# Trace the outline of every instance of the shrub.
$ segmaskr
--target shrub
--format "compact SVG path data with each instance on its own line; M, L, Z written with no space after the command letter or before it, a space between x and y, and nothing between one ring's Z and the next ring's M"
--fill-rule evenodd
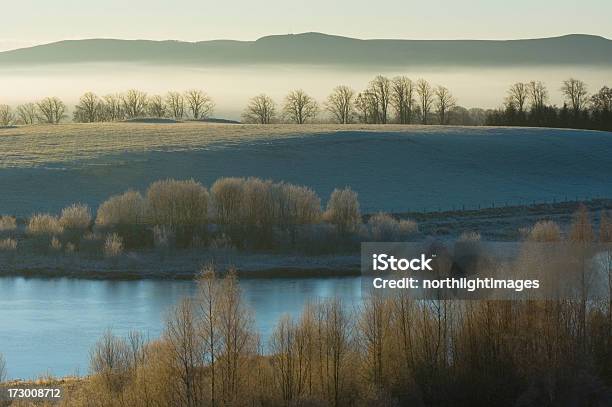
M0 216L0 232L6 232L15 230L17 227L16 221L15 217L9 216Z
M54 236L51 241L50 244L50 248L55 251L60 251L62 248L62 244L58 238Z
M7 239L0 240L0 251L15 251L17 248L17 242L15 239L11 238L5 238Z
M104 255L107 257L116 257L122 254L123 250L123 240L118 234L114 233L109 235L108 235L105 241L104 246Z
M153 229L153 236L154 246L157 248L168 248L173 238L173 232L171 228L164 226L155 225Z
M28 224L26 230L28 234L33 235L58 235L63 233L63 228L58 218L54 216L47 214L36 214L29 219Z
M241 222L241 210L243 199L243 188L245 181L243 178L220 178L211 186L211 194L213 205L213 211L216 222L223 225L238 224Z
M96 224L102 226L133 225L143 224L145 220L145 203L140 193L135 191L128 191L123 194L114 196L101 204L98 210L96 220Z
M370 234L370 238L375 241L395 241L400 237L399 222L388 214L380 212L380 213L373 215L368 221L368 226Z
M88 206L84 204L74 204L70 206L63 209L60 216L59 221L62 227L66 229L79 230L84 230L89 228L92 218L90 210Z
M399 227L401 236L402 235L408 235L416 233L419 231L417 222L409 219L403 219L399 221Z
M478 242L481 240L481 236L479 232L471 231L467 232L464 232L459 236L458 241L461 242Z
M292 225L304 225L317 223L321 217L321 204L320 199L316 193L308 187L289 184L282 184L282 192L286 208L286 223Z
M264 180L250 177L243 184L243 189L242 212L244 223L249 226L271 226L275 219L275 214L272 191L273 183L269 180Z
M531 228L528 234L527 239L533 242L557 242L561 240L561 231L559 227L555 222L551 221L539 221Z
M400 239L418 231L417 223L411 220L397 220L390 215L382 212L374 215L369 218L365 232L368 238L374 241L398 241Z
M207 189L199 183L192 179L183 181L170 179L154 182L149 188L147 192L147 204L148 214L152 223L156 225L181 226L189 226L206 225L208 216L208 205L209 195Z
M349 186L343 189L335 189L332 193L328 202L325 216L326 220L335 225L339 232L343 234L354 232L357 228L361 221L360 211L357 193L353 191Z

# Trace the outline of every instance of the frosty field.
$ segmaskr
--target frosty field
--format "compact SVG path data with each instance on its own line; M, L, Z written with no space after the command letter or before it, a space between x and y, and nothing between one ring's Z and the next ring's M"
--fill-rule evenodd
M162 178L194 178L207 185L224 176L255 176L308 185L315 189L325 201L334 188L349 185L358 192L363 211L426 211L511 205L612 196L612 134L608 132L525 128L468 128L428 126L341 126L319 125L292 126L218 125L199 123L158 124L117 123L113 124L73 124L0 129L0 213L24 216L40 211L58 212L63 206L75 202L85 202L94 208L110 195L132 188L143 189L152 181Z

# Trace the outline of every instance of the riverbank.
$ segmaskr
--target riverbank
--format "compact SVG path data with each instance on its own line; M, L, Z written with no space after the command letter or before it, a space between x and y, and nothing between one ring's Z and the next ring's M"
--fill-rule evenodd
M248 252L231 249L199 249L157 251L153 249L127 252L116 258L88 258L75 253L36 254L24 255L17 253L0 253L0 276L53 277L118 280L157 279L191 280L205 264L213 264L222 272L233 267L241 278L275 278L355 276L360 274L360 252L316 255L302 253ZM574 201L523 206L512 206L471 210L420 213L416 212L394 214L398 218L417 220L420 232L414 236L414 240L435 239L445 241L452 241L464 233L478 232L483 240L494 241L520 241L528 229L539 220L552 220L559 224L562 230L566 230L574 213L581 203ZM612 199L596 199L584 203L591 213L596 228L600 211L612 209Z

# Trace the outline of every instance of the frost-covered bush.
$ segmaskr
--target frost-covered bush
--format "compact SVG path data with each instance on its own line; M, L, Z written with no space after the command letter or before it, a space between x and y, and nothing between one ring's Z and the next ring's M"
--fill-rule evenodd
M26 232L31 235L37 236L52 235L58 235L63 233L63 228L58 218L54 216L47 214L36 214L29 219L26 229Z
M11 238L8 238L0 240L0 251L15 251L17 248L17 242L15 239Z
M319 222L321 217L321 201L317 194L310 188L303 186L288 184L281 184L281 201L284 205L280 221L290 225L304 225L313 224Z
M247 179L241 178L222 178L216 181L211 188L211 195L213 207L213 215L216 222L222 225L254 225L263 227L311 224L318 222L321 216L321 210L320 199L314 191L307 187L285 183L275 183L269 180L252 177Z
M213 215L216 222L222 225L239 224L242 218L241 211L243 204L243 190L245 179L241 178L220 178L212 186L210 191L213 205Z
M397 241L410 235L418 231L417 223L411 220L398 220L386 213L381 212L374 215L369 218L366 229L367 238L373 241Z
M103 250L106 257L116 257L122 254L123 250L123 240L118 234L114 233L110 234L106 237Z
M561 240L561 231L559 227L555 222L551 221L539 221L530 229L527 238L529 241L536 242L557 242Z
M155 248L160 248L165 249L169 247L174 238L174 232L170 227L166 226L161 226L157 225L153 227L153 239Z
M413 220L409 219L403 219L399 221L399 227L400 233L402 236L416 233L419 231L417 222Z
M481 236L479 232L471 231L467 232L464 232L459 236L458 241L461 242L478 242L481 240Z
M144 224L145 220L145 202L141 194L135 191L128 191L123 194L114 196L110 198L101 204L98 210L96 220L96 224L101 226L136 225Z
M15 217L9 216L0 216L0 232L7 232L15 230L17 227L17 225Z
M327 209L324 216L328 222L336 226L337 230L342 234L350 233L356 231L361 221L360 207L359 205L357 193L353 191L349 186L343 189L336 189L333 191L327 204Z
M66 229L77 230L84 230L89 228L92 218L90 210L88 206L84 204L74 204L70 206L63 209L60 216L59 221L62 227Z
M399 225L398 221L388 214L380 212L380 213L374 215L369 219L367 224L369 231L371 240L376 241L394 241L398 240L400 236Z
M62 248L62 244L60 240L58 238L54 236L51 240L50 245L50 249L54 251L60 251Z
M152 224L156 225L179 226L191 226L206 225L208 217L208 207L209 195L207 189L199 183L194 180L177 180L170 179L155 182L151 184L147 191L147 214Z

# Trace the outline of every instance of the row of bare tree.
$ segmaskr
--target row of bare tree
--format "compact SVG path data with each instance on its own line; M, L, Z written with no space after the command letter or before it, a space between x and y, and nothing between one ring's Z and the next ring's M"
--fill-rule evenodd
M160 118L171 118L177 120L188 118L198 120L209 118L214 110L214 104L211 98L203 91L194 89L181 93L172 91L163 96L159 95L150 95L135 88L121 94L111 94L101 97L92 92L88 92L81 96L78 103L74 108L73 117L74 122L108 122L147 117ZM0 125L7 126L16 123L27 125L37 123L57 124L67 117L67 108L63 101L56 97L47 97L36 103L26 103L18 106L14 111L7 105L0 105Z
M403 75L391 79L378 74L364 91L358 92L348 86L343 85L336 87L328 97L323 106L334 122L342 124L357 122L372 124L380 124L395 123L402 124L417 123L428 124L433 123L448 124L449 113L456 105L456 101L448 89L442 86L434 87L422 78L415 82ZM316 100L299 88L290 92L284 100L280 114L280 119L297 124L315 120L320 111L320 107ZM253 123L268 124L278 120L277 106L272 98L263 93L251 99L243 115L243 121ZM431 117L435 114L435 120Z

